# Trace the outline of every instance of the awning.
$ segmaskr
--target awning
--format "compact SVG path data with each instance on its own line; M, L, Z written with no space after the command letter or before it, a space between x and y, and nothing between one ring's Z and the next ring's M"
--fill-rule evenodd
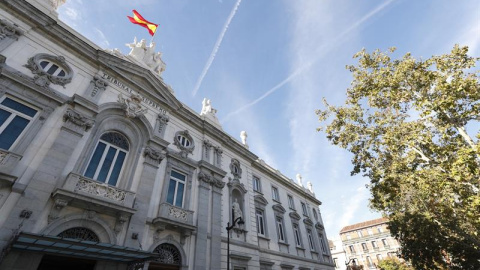
M43 235L21 232L12 243L12 249L23 251L37 252L81 258L95 260L104 260L130 263L157 259L159 254L107 243L101 243L75 239L70 239L47 235Z

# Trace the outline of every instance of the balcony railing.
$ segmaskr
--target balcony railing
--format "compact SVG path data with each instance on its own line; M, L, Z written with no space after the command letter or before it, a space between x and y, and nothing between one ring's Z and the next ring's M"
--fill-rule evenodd
M194 227L193 216L194 212L192 211L177 207L165 202L160 205L158 213L158 217L153 221L155 222L161 220L171 224L179 223L179 225L185 225L188 227Z
M136 194L117 187L111 186L105 183L99 182L75 173L70 173L67 177L63 186L55 190L53 194L53 198L62 200L66 204L82 208L117 216L120 214L132 215L136 211L133 207Z

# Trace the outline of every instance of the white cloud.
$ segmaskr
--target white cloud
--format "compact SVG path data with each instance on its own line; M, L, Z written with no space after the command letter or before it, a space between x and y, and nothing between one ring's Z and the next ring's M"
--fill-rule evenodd
M80 17L79 14L76 9L69 7L68 6L65 10L65 13L64 13L67 18L73 21L77 21Z

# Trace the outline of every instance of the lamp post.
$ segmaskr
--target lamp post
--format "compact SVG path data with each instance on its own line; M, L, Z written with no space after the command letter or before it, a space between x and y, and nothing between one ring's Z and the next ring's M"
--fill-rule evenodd
M351 269L350 268L349 264L352 262L356 263L355 262L355 260L356 259L352 258L351 259L350 258L348 262L345 262L345 265L347 269Z
M230 230L234 228L237 223L240 225L244 224L242 217L235 218L234 212L234 208L232 206L232 214L231 212L232 218L232 224L231 226L229 221L227 224L227 228L226 226L227 234L227 270L231 269L230 268L229 258L230 252L229 246L230 244Z

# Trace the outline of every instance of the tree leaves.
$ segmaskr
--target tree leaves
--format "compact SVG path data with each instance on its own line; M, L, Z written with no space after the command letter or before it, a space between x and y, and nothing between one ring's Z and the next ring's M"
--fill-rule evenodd
M432 269L447 266L459 269L480 269L480 149L479 144L480 94L479 71L473 68L480 59L468 56L468 48L456 45L449 54L434 56L426 60L418 60L407 54L400 59L392 60L390 55L394 53L394 47L385 53L378 50L371 53L362 50L353 57L359 60L357 66L347 66L354 76L351 86L347 91L347 99L343 106L332 106L324 99L325 109L316 112L322 125L318 130L323 131L332 143L346 149L352 153L353 174L361 174L370 178L371 207L382 212L389 217L391 230L402 246L402 255L418 269Z

